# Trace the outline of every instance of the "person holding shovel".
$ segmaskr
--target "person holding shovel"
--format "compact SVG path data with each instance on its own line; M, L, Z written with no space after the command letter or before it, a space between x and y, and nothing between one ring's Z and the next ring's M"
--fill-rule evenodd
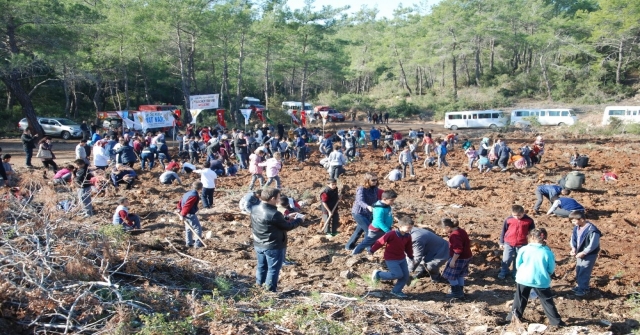
M337 208L338 203L340 199L340 193L338 189L337 181L332 178L327 180L327 187L324 188L320 196L321 200L322 217L322 221L324 224L323 231L328 237L332 237L338 234L337 230L339 223L339 214ZM329 230L329 224L331 220L331 227Z
M177 207L179 211L180 220L185 226L185 239L187 247L192 247L199 248L204 246L201 239L202 237L202 229L200 223L196 214L198 210L198 204L200 200L199 192L204 188L202 182L197 181L192 184L192 189L184 194L178 203ZM197 242L194 243L193 234L197 234L196 238Z

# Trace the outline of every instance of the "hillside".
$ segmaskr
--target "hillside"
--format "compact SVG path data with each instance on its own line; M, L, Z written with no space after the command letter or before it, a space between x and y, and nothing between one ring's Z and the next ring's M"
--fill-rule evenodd
M390 283L371 283L369 273L383 264L380 253L372 260L351 257L343 248L355 225L349 212L362 172L375 170L382 178L396 163L382 161L377 153L362 148L360 160L349 165L341 183L347 194L339 205L341 234L331 239L319 233L318 195L328 174L319 166L317 152L306 165L287 160L282 173L284 194L306 201L307 225L291 232L287 255L298 265L283 268L277 295L254 287L256 263L248 217L238 212L237 202L247 189L248 173L218 179L213 212L198 214L205 230L207 249L188 249L183 246L184 229L173 212L178 198L188 187L159 185L156 181L161 169L140 173L140 182L132 191L108 189L93 198L97 216L85 220L57 209L55 204L64 199L75 199L72 189L51 185L40 170L28 171L19 167L21 193L17 198L4 190L0 271L3 315L0 324L1 334L57 333L160 334L376 334L394 333L437 334L522 332L528 324L507 324L503 321L513 297L513 280L497 280L501 254L497 245L502 222L515 202L530 210L535 201L534 186L556 180L569 170L568 155L575 149L590 156L590 166L583 171L587 177L586 189L572 196L588 209L588 217L603 231L601 255L593 272L591 293L581 300L570 293L575 275L568 245L572 224L556 217L534 216L537 225L549 230L549 244L557 258L557 278L552 283L560 313L570 326L547 334L623 334L637 330L639 250L633 247L638 241L639 212L637 208L639 175L636 153L640 148L638 138L601 138L589 135L570 136L550 131L546 138L547 152L542 164L528 170L485 174L469 171L473 191L454 191L442 186L442 176L465 170L466 158L458 148L448 159L452 166L442 171L417 167L417 178L393 183L385 179L380 188L397 190L396 216L410 215L419 225L443 234L437 223L445 216L457 216L472 238L474 255L464 301L444 299L448 285L432 283L426 278L405 289L410 298L401 301L388 294ZM131 211L141 216L144 231L129 235L110 226L116 198L123 196L131 199ZM525 314L526 323L546 323L539 303L532 303ZM514 132L505 134L508 143L515 147L532 141L532 134ZM614 169L621 178L616 184L599 181L603 168ZM61 162L70 155L73 145L58 143ZM476 139L493 134L474 131L461 134ZM30 203L21 202L28 191L34 196ZM184 186L197 177L185 177Z

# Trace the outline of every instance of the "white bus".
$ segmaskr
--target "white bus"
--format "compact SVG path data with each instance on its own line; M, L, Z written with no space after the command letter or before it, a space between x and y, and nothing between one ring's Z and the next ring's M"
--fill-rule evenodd
M250 97L244 97L242 101L241 108L250 108L253 106L259 105L261 106L260 100L258 98Z
M540 125L545 126L556 126L573 125L577 121L577 117L572 109L519 109L511 112L511 125L522 127L525 127L531 125L530 118L536 118Z
M602 123L602 125L608 125L611 118L616 118L620 119L625 123L640 123L640 106L609 106L605 108Z
M285 101L281 104L282 108L285 112L289 110L294 110L298 111L298 117L300 117L300 113L302 110L302 104L301 102L291 101ZM312 123L316 120L316 116L314 113L314 106L310 103L305 103L304 106L305 106L304 110L306 115Z
M483 111L474 111L452 112L445 113L445 120L444 127L448 129L455 130L459 128L489 128L494 129L500 127L504 127L508 124L508 119L502 111L496 110L487 110Z

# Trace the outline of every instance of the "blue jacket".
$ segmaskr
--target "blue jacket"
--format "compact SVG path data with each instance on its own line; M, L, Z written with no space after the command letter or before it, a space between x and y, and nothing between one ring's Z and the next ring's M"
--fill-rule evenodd
M557 199L561 202L559 207L565 210L570 211L575 211L573 210L580 211L584 211L584 207L574 199L566 197L560 197Z
M496 156L497 156L501 158L507 158L510 156L511 150L506 144L503 144L499 146L496 151Z
M91 138L91 141L92 145L96 143L97 142L102 139L100 135L98 133L94 133Z
M120 155L121 163L125 164L130 163L135 163L137 160L137 156L134 151L133 147L126 145L120 147L116 152L117 155Z
M440 145L436 147L436 152L438 155L439 156L445 156L448 152L446 145L447 144L440 144Z
M373 206L378 200L378 187L374 187L366 188L360 185L356 191L355 200L352 207L352 214L357 215L362 215L366 217L370 220L372 219L372 213L368 210L367 206Z
M559 196L561 193L562 188L560 186L556 185L542 185L537 188L540 194L549 197L547 198L552 199Z
M393 218L392 209L389 205L385 204L378 200L373 206L373 219L369 229L374 230L381 230L386 233L390 231L393 225Z
M537 243L530 243L521 248L517 254L516 263L517 272L515 281L519 284L535 288L549 288L551 283L551 275L555 270L555 256L548 246Z
M303 138L301 137L300 137L296 140L295 145L296 147L300 148L305 146L306 144Z
M115 153L113 149L114 147L118 142L114 140L109 140L105 146L104 148L106 153L111 156L111 155L115 155Z
M333 147L333 143L331 139L330 138L328 138L324 140L323 139L322 146L326 148L331 148Z
M381 135L380 131L376 129L372 129L371 131L370 129L370 139L372 140L376 140L380 139Z
M577 245L578 233L578 227L574 226L571 237L571 247L576 249L576 253L583 252L587 255L596 254L600 251L600 237L603 234L599 230L594 224L589 222L589 225L584 233L579 245Z

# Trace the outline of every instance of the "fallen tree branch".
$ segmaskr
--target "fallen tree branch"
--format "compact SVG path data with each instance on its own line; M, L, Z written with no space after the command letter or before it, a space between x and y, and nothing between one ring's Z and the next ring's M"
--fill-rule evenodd
M213 264L207 261L199 259L189 255L185 254L181 252L173 245L169 239L165 237L165 240L175 252L184 257L188 258L192 260L197 261L210 266L213 266Z

